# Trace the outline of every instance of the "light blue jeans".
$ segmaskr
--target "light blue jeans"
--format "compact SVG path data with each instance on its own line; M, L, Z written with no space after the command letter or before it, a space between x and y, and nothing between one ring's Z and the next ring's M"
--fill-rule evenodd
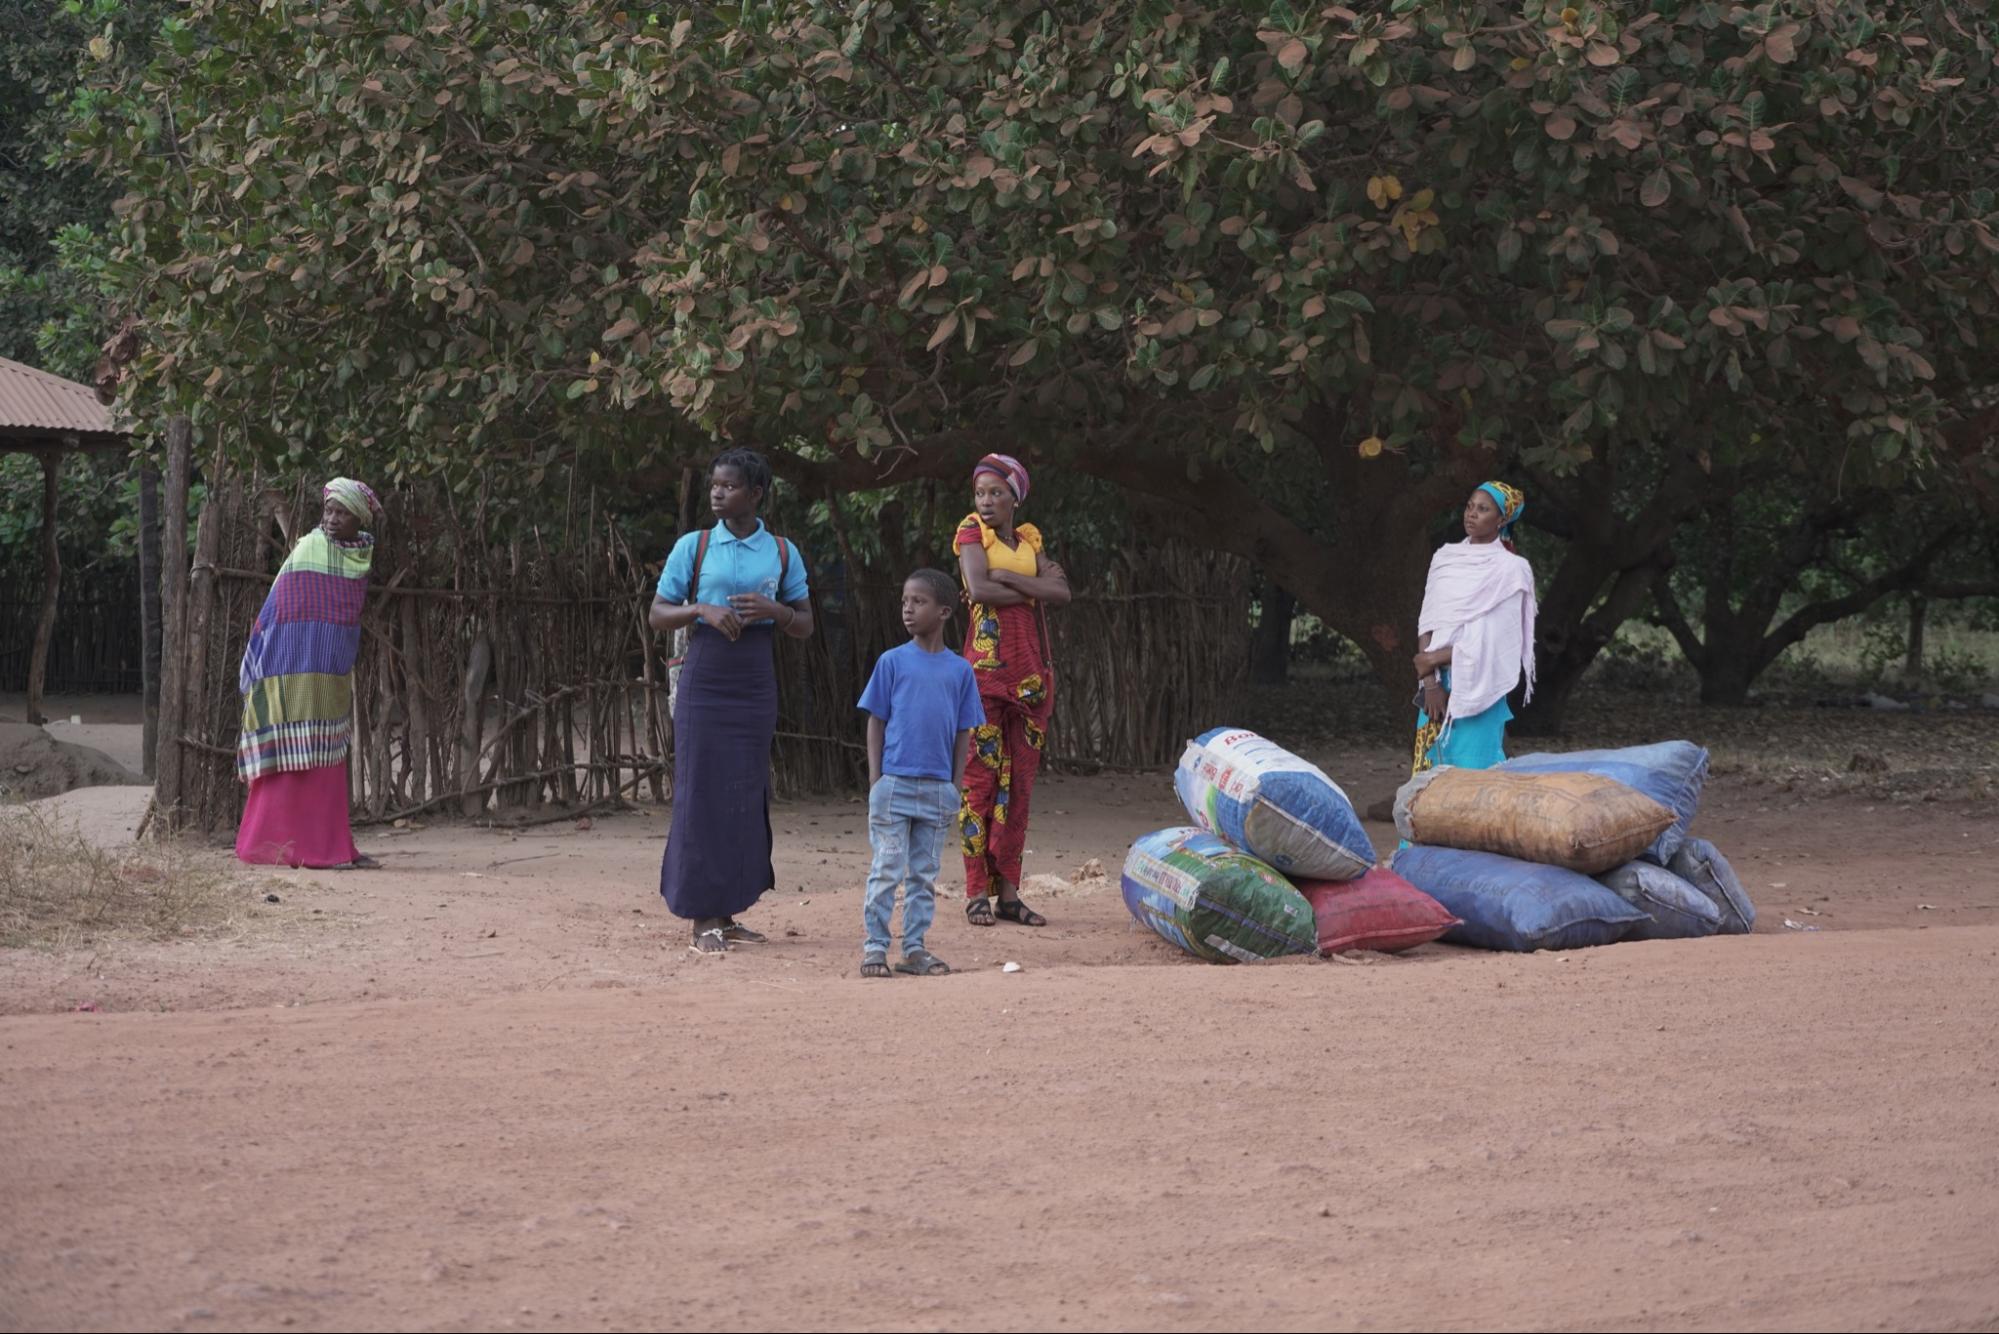
M869 792L869 829L873 858L864 901L864 958L886 958L890 942L890 924L898 886L903 888L903 955L923 949L925 936L935 916L934 887L939 872L943 841L955 822L960 806L959 790L948 779L883 775Z

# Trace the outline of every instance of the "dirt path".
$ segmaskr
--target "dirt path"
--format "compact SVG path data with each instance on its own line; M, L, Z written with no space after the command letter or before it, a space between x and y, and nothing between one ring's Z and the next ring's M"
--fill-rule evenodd
M452 827L376 834L380 874L245 873L239 929L218 939L0 957L0 1329L63 1328L1463 1328L1999 1328L1999 826L1988 805L1820 803L1718 780L1701 827L1731 854L1763 911L1755 936L1520 957L1431 946L1399 959L1218 968L1194 964L1130 922L1113 884L1045 899L1053 928L975 930L947 903L931 943L966 975L867 983L854 976L865 851L859 804L827 801L778 809L780 891L754 917L773 945L702 962L652 892L663 826L655 814L506 834ZM1037 792L1036 872L1118 860L1134 834L1178 819L1155 777L1052 780ZM99 837L131 824L130 789L65 799ZM1353 756L1340 771L1365 796L1394 766Z
M933 982L780 981L735 968L610 995L572 992L228 1013L19 1018L0 1029L1 1290L7 1327L594 1328L1368 1328L1989 1328L1999 1306L1992 1237L1999 1236L1999 1053L1992 1024L1999 928L1754 937L1519 958L1454 954L1383 966L1051 967Z

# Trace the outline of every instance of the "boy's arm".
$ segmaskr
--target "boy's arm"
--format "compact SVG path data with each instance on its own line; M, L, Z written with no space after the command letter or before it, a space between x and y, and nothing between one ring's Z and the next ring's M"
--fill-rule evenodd
M885 738L885 720L879 716L870 714L867 731L867 751L870 778L869 783L870 788L882 777L883 753Z
M963 789L968 757L968 744L972 729L960 729L956 735L953 760L953 783L955 787Z

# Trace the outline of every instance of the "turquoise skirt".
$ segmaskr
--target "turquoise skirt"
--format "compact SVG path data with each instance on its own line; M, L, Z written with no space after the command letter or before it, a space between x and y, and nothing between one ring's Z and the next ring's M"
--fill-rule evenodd
M1505 726L1513 717L1506 698L1502 697L1479 714L1454 721L1441 742L1427 712L1419 708L1412 774L1440 765L1482 770L1494 767L1506 759L1503 746ZM1451 684L1450 672L1446 667L1439 675L1447 691Z
M1432 766L1451 766L1482 770L1498 766L1506 757L1503 744L1506 724L1513 718L1507 699L1502 698L1476 716L1453 720L1446 736L1429 747L1429 758ZM1419 711L1418 726L1419 735L1430 723L1427 714Z

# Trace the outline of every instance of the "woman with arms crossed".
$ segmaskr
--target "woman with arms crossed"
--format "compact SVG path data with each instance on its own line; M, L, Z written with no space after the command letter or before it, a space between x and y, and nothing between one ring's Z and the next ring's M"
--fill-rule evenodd
M1046 742L1055 688L1043 606L1066 606L1071 594L1064 570L1043 553L1041 534L1031 525L1015 523L1015 512L1030 490L1026 468L1009 456L989 453L973 470L975 511L962 522L955 537L969 609L964 653L976 672L986 723L973 731L959 822L967 876L967 918L973 925L990 926L1000 919L1027 926L1043 926L1047 920L1021 901L1019 885L1032 790Z

